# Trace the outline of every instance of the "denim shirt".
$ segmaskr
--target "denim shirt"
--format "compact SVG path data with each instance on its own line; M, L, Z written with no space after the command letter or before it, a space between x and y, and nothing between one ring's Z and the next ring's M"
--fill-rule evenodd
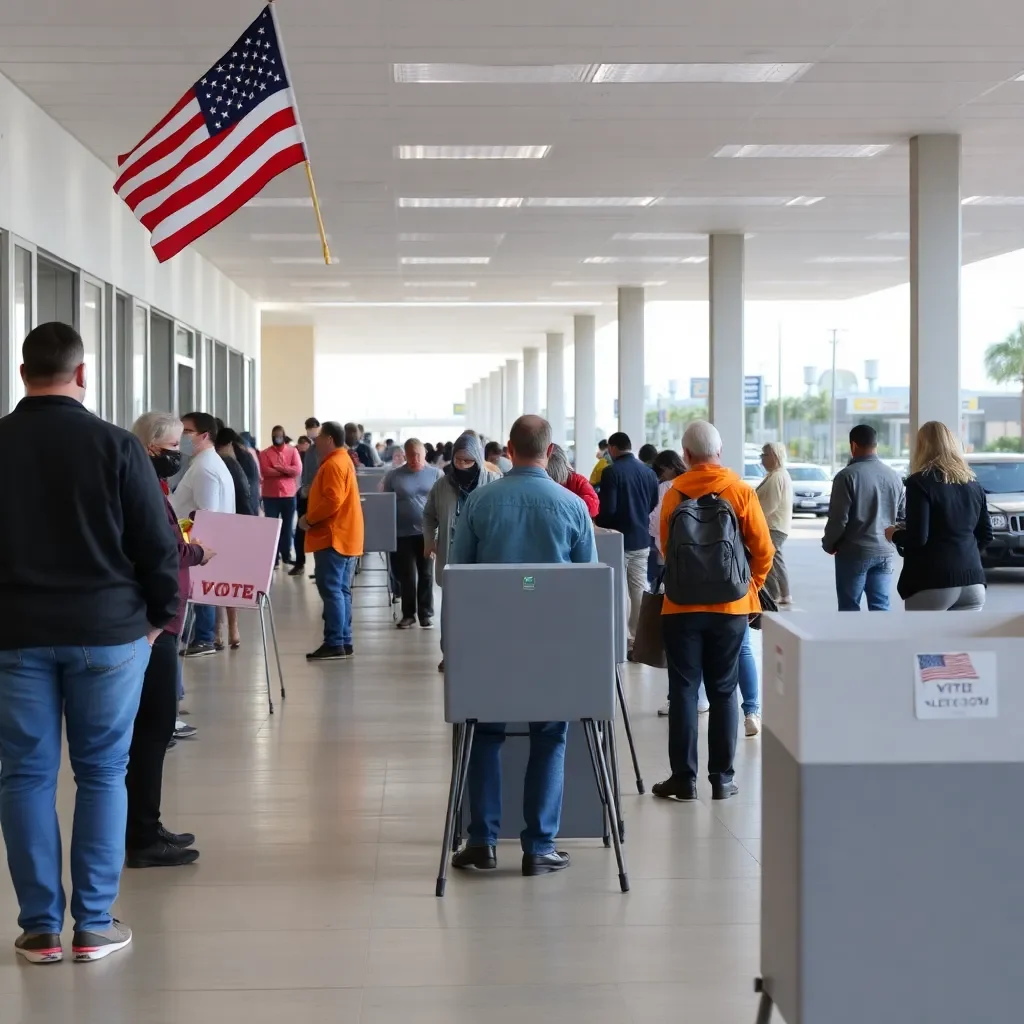
M550 479L540 467L518 467L502 478L472 493L458 517L453 545L449 560L453 564L578 563L597 562L592 522L582 500Z

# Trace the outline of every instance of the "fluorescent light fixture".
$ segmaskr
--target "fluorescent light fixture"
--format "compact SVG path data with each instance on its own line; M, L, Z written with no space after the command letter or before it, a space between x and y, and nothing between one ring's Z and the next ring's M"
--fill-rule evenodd
M456 241L462 244L472 243L500 245L505 237L505 233L464 233L440 232L414 233L399 233L398 242L421 243L431 243L451 241Z
M818 196L800 196L792 199L784 205L791 207L807 207L815 205L823 200L826 197Z
M876 156L890 148L888 144L750 144L746 145L725 145L713 155L719 158L830 158L834 159L853 158L868 158Z
M462 301L456 302L424 300L419 302L367 301L351 301L341 300L301 303L305 306L321 308L420 308L443 307L490 308L521 308L558 306L567 308L601 306L607 304L600 301L560 301L556 302L526 301ZM293 302L283 303L269 302L261 304L261 308L271 310L294 310L297 304Z
M962 205L967 206L1024 206L1024 196L1005 196L981 195L967 197L962 200Z
M311 256L309 257L271 257L270 262L275 265L323 265L324 261L322 256ZM331 263L334 264L338 263L337 258L331 257Z
M519 84L582 83L588 81L594 72L595 64L528 65L490 65L447 63L395 63L393 67L394 82L401 84Z
M678 232L623 232L614 234L611 238L615 241L658 242L695 241L706 242L708 238L708 233Z
M264 243L271 242L310 243L320 243L320 235L316 232L309 233L254 233L249 236L251 241Z
M707 261L707 256L596 256L583 259L584 264L659 264L700 264Z
M416 197L403 197L398 199L398 207L403 208L516 208L522 205L523 198L473 197L458 197L438 198Z
M655 202L655 197L531 197L526 200L526 205L530 207L645 207Z
M765 196L736 196L714 197L688 196L671 196L658 199L654 205L659 206L704 207L782 207L788 205L793 197Z
M666 83L711 83L760 84L790 82L803 75L812 65L807 63L622 63L620 64L599 64L591 80L596 84Z
M648 281L642 282L641 287L648 288L662 287L668 284L668 282L663 280L661 281Z
M294 198L262 197L255 197L244 204L245 208L261 209L274 208L282 209L305 208L313 208L312 199L308 197Z
M351 286L351 283L347 281L335 281L327 279L293 281L287 282L293 287L307 289L322 289L347 288Z
M872 241L903 242L909 240L910 236L909 232L896 231L898 232L881 232L865 236L867 240Z
M824 256L814 257L806 262L814 264L888 264L904 262L906 257L899 255L850 255L848 256Z
M411 288L443 288L451 290L462 288L473 288L477 287L477 282L473 281L404 281L404 287Z
M438 297L432 296L426 300L416 297L408 297L403 300L406 304L414 303L421 304L425 301L436 304L439 303L466 303L470 301L468 296L446 297Z
M490 263L491 256L404 256L399 259L402 265L485 265Z
M401 145L396 148L396 154L400 160L513 160L544 159L553 148L549 145Z

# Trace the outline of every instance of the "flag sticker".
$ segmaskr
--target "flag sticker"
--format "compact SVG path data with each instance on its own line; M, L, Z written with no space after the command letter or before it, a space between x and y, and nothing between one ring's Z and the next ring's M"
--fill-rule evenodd
M940 652L914 654L915 686L915 712L918 719L942 719L997 718L998 714L997 660L995 652Z
M535 576L523 576L523 591L531 591L535 590Z

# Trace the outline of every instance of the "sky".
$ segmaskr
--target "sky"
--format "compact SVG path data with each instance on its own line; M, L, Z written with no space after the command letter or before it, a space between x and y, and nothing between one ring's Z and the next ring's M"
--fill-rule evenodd
M786 395L804 394L804 367L814 366L819 374L830 368L832 329L838 330L837 367L852 371L864 386L864 360L879 360L879 386L906 386L909 382L909 284L849 300L806 302L747 302L744 346L746 373L765 375L770 399L777 393L780 331L782 338L782 380ZM318 357L317 414L337 416L344 407L344 418L366 421L391 415L440 422L451 417L453 404L463 402L466 385L494 369L494 355L406 356L399 366L382 375L376 357L335 355ZM1024 250L965 266L962 278L961 383L967 390L998 390L985 376L983 358L987 346L1005 337L1024 317ZM706 302L649 302L647 306L645 322L645 381L653 398L669 393L669 380L677 381L677 395L688 398L691 378L708 376L708 306ZM599 426L611 427L617 384L617 327L613 322L597 332L597 398ZM572 345L566 349L567 414L573 415L572 374Z

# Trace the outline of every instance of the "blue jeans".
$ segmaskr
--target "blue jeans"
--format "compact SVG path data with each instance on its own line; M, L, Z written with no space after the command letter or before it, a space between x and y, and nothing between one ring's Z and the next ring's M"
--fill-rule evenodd
M744 716L761 713L759 679L757 663L752 650L751 634L749 624L745 632L739 656L739 679L738 684L742 700L742 709ZM706 708L709 704L703 681L698 691L698 708Z
M323 602L324 644L334 647L351 646L353 642L352 629L352 584L357 558L352 556L344 556L332 549L324 549L314 553L316 584Z
M40 648L0 651L0 822L7 848L8 866L20 906L19 925L25 932L59 933L63 927L66 903L62 882L62 846L55 801L62 746L62 717L66 722L67 740L77 788L70 858L72 884L71 913L77 930L104 930L112 924L110 910L117 897L124 857L127 813L126 766L150 648L144 638L129 644L113 646Z
M530 752L524 782L523 810L526 827L521 834L522 850L528 854L544 855L555 851L555 839L559 831L563 792L565 748L568 722L531 722L530 727ZM480 723L476 726L467 779L471 822L468 828L469 846L492 846L496 844L500 831L502 811L502 789L501 750L506 734L506 723Z
M893 558L887 555L864 558L853 556L845 556L840 553L835 556L835 577L839 611L861 611L861 597L866 594L869 611L888 611L890 606L890 593L893 570Z
M194 604L194 624L192 640L192 644L211 644L215 641L216 618L216 608L212 605Z
M282 498L263 498L264 509L267 517L281 519L282 523L279 539L277 560L292 561L292 553L295 524L295 517L297 505L296 496Z

